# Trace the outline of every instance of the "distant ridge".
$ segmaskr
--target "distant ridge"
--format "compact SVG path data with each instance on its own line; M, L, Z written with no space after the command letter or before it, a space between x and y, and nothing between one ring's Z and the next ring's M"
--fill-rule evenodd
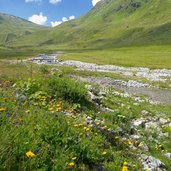
M119 47L123 46L144 45L160 45L171 44L171 1L167 0L100 0L94 8L85 15L76 20L69 21L47 31L46 30L27 35L19 39L15 42L15 46L33 46L44 46L53 45L63 47L86 48L96 49L107 48Z
M44 29L44 27L42 26L40 26L24 19L12 15L1 13L0 14L0 45L5 45L17 39L22 36L31 34L33 32Z

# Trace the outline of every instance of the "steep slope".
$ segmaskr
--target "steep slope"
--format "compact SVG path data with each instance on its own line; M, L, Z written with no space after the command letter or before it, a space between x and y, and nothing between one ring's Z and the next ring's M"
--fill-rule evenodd
M134 45L145 45L152 44L156 45L161 44L170 44L171 42L171 1L169 0L101 0L91 11L84 16L79 18L79 19L64 23L54 28L50 31L45 34L46 31L34 33L34 34L24 37L15 42L15 45L20 46L22 41L22 45L30 46L33 41L35 45L57 45L61 47L67 47L100 48L108 48L121 46Z
M25 35L28 35L32 33L33 32L44 29L44 27L33 23L28 21L21 18L6 14L0 13L0 45L5 45L11 42L12 41L16 40L16 39Z

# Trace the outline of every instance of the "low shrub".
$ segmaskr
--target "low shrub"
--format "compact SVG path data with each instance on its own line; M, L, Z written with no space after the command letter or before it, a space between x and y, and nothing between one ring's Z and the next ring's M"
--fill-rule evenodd
M62 98L66 100L68 100L74 103L84 103L86 100L86 90L84 84L67 78L51 77L52 78L48 79L47 87L47 91L49 95L54 96L58 98Z

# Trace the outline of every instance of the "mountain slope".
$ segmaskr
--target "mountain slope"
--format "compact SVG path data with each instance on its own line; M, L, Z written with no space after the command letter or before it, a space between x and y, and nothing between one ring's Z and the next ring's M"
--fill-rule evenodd
M70 21L62 24L54 28L47 32L43 31L34 33L31 35L25 36L18 40L14 45L20 46L22 41L22 45L29 46L34 42L34 46L47 45L55 45L62 47L103 48L108 48L121 46L140 45L147 45L170 44L171 42L171 1L169 0L101 0L91 11L84 16L76 20Z
M28 21L21 18L6 14L0 13L0 45L5 45L12 41L16 40L16 39L25 35L28 35L32 33L33 32L44 29L44 27L33 23Z

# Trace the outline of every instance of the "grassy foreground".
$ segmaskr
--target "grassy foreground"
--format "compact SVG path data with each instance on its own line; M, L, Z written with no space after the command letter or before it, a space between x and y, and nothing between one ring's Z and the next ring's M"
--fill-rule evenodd
M134 105L135 101L128 97L121 97L116 95L112 95L112 88L101 103L105 106L115 110L111 113L102 111L90 102L85 89L84 84L71 80L67 76L68 72L70 75L74 70L63 68L64 73L64 77L60 78L56 76L51 75L49 67L21 63L15 64L10 64L6 62L1 62L0 73L1 73L0 90L0 129L1 127L0 140L0 170L24 170L28 171L33 170L39 170L43 171L48 170L59 170L92 171L99 170L104 168L108 171L138 171L143 168L139 160L135 161L143 151L141 142L145 142L149 146L149 151L145 153L160 159L166 166L167 171L171 167L170 162L163 154L171 150L170 141L171 136L159 138L154 130L151 132L141 129L142 138L138 141L131 139L130 136L132 130L131 120L141 117L141 111L146 110L154 116L158 113L162 113L163 117L170 118L170 106L154 106L145 102L138 106ZM163 132L170 134L170 127L163 127ZM137 150L133 149L132 146L136 147ZM152 139L148 138L152 135Z
M0 85L1 91L0 107L1 117L1 131L0 136L3 137L0 142L0 169L3 170L96 170L99 168L105 167L109 170L120 170L123 168L129 168L127 163L129 160L129 167L134 170L139 167L139 163L135 163L133 160L134 156L127 151L129 147L127 140L125 143L118 141L118 137L116 137L116 145L114 146L107 140L108 134L100 129L107 130L107 127L102 119L96 117L97 111L87 104L86 99L86 93L83 85L67 79L51 77L37 81L33 79L30 79L26 81L19 81L14 84L10 80L2 81ZM89 123L90 117L92 118L92 124Z

